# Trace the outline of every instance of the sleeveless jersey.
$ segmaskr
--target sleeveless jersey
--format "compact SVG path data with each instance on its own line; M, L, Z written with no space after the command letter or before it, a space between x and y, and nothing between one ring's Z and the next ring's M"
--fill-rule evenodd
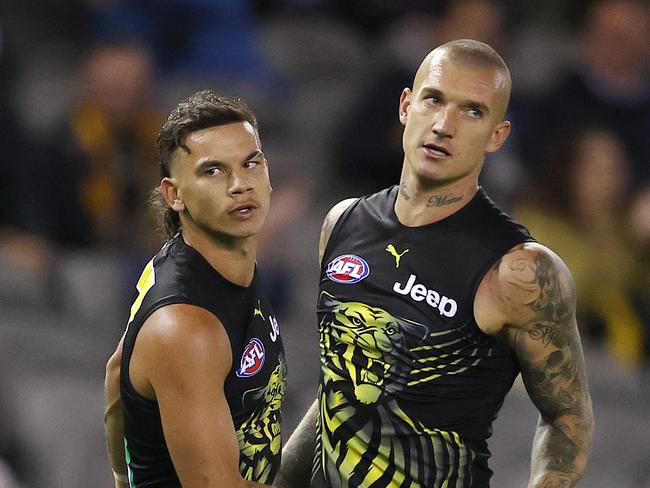
M262 483L272 483L280 464L281 444L281 404L285 390L286 371L283 348L276 319L267 300L258 288L257 273L249 287L241 287L226 280L194 249L185 243L179 234L166 243L158 254L147 264L137 285L139 294L133 304L123 343L120 383L124 420L125 445L130 488L153 487L181 487L170 457L163 432L158 402L143 397L135 390L130 380L129 365L137 335L146 319L156 310L166 305L179 303L195 305L209 311L219 318L228 335L232 352L233 366L225 380L225 395L230 409L240 448L240 472L245 479Z
M492 473L486 464L489 457L486 440L491 434L491 425L519 370L512 350L483 333L474 320L473 305L476 291L485 273L516 244L532 240L528 231L497 209L482 189L459 211L440 221L420 227L406 227L400 223L393 209L399 189L395 186L356 201L342 215L332 231L323 259L318 307L321 359L318 444L312 479L313 488L486 488Z

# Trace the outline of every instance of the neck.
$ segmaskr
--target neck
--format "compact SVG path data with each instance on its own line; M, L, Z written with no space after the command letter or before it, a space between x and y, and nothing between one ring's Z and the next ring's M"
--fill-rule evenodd
M468 180L438 185L426 185L411 176L403 174L400 183L398 196L395 205L395 211L399 221L404 225L410 227L418 227L439 221L455 213L467 204L478 191L478 183L477 179Z
M246 287L251 284L254 273L256 259L257 241L256 236L244 238L236 238L211 235L191 225L184 225L182 229L182 236L185 242L199 252L213 268L229 281L240 286Z

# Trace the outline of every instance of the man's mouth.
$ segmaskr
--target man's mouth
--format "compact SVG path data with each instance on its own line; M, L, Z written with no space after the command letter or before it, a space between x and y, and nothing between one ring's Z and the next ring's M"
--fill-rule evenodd
M435 144L428 143L423 145L425 152L430 156L436 158L446 158L452 156L449 150L442 146L435 145Z
M250 203L241 204L234 207L229 213L235 216L242 217L246 217L252 214L257 208L254 204Z

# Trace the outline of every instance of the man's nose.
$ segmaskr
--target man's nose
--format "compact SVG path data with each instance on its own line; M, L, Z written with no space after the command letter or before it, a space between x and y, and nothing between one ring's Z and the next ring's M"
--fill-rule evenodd
M252 185L249 180L247 176L241 172L233 172L230 179L229 194L232 195L241 194L252 190Z
M444 138L453 138L455 131L455 114L451 107L444 107L442 110L438 111L435 117L432 129L432 132L438 136Z

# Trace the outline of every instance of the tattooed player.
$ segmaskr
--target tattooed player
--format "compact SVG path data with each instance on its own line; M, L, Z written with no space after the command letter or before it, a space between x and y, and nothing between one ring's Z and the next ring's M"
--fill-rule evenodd
M487 153L499 150L510 132L510 122L504 120L511 87L510 72L499 55L490 46L471 40L458 40L440 46L427 55L416 74L412 89L403 89L398 114L404 127L403 144L405 154L400 184L370 196L343 201L331 209L322 228L320 250L322 264L318 310L321 354L321 374L318 398L284 450L279 486L311 487L487 488L491 477L487 441L495 417L516 376L521 372L526 390L541 414L533 444L529 488L571 488L586 470L592 444L593 418L575 315L576 296L571 274L558 256L535 241L526 230L497 209L477 183ZM312 472L305 468L305 452L315 452Z

